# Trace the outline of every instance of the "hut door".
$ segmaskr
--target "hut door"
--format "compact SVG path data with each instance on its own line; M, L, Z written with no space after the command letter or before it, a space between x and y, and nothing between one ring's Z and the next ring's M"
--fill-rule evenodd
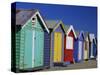
M58 62L61 62L61 58L62 50L62 41L61 43L62 38L61 33L58 33Z
M61 62L61 55L62 51L61 53L62 49L61 51L62 43L61 41L62 37L61 33L57 32L55 32L54 35L54 62Z
M91 51L90 58L93 58L93 43L90 44L91 49L90 47L91 50L90 53Z
M78 46L79 48L78 53L78 57L80 61L82 58L82 41L79 41L79 46Z
M32 68L32 31L30 30L26 30L25 33L25 46L24 59L24 68Z
M42 31L38 29L38 30L35 31L35 44L34 57L34 67L38 67L43 65L43 50L44 46L43 43L44 39L42 38L44 38L44 34L43 31Z

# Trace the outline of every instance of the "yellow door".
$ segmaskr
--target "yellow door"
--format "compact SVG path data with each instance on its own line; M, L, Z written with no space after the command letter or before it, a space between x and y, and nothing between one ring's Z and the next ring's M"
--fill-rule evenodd
M54 62L61 62L61 58L62 52L61 53L62 49L62 43L61 39L62 41L62 37L61 33L57 32L55 32L54 35Z
M58 62L62 62L61 61L62 49L62 42L61 39L62 41L62 37L61 33L58 33Z
M53 54L54 58L54 62L57 62L57 48L58 50L57 45L57 33L54 33L54 56Z

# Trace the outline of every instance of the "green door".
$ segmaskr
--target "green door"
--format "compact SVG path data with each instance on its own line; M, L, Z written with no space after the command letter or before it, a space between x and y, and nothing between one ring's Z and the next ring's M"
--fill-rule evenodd
M25 51L24 56L24 67L25 69L30 68L32 68L32 31L27 29L25 32L25 49L24 53Z
M44 41L43 43L44 39L43 40L44 36L44 35L42 31L38 29L36 29L35 34L35 39L34 52L34 67L38 67L43 65L43 52L44 44L43 46Z

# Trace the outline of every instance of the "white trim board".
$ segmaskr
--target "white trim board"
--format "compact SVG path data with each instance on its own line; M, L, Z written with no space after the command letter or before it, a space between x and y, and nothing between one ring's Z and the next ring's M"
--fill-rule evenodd
M75 38L77 38L75 31L72 25L71 24L67 32L67 37L71 30L72 30L74 34Z

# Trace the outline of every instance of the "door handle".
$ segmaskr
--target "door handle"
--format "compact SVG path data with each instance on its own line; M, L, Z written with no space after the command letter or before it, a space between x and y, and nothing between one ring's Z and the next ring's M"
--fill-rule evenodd
M36 37L33 38L36 39Z

